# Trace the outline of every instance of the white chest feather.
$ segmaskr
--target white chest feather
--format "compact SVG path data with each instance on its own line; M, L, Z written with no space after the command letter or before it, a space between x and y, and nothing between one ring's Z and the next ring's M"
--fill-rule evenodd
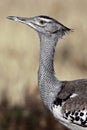
M67 127L72 130L87 130L87 127L83 127L79 125L78 125L79 123L80 125L79 121L78 124L77 123L77 122L73 121L75 122L71 122L70 119L65 119L63 114L62 113L62 106L59 105L59 106L54 105L53 107L53 111L52 112L55 118L61 123ZM85 117L86 116L83 116L83 120Z
M64 122L68 123L68 119L67 121L64 117L63 119L62 108L62 106L58 106L54 105L53 107L53 111L52 112L55 118L59 120L60 122Z

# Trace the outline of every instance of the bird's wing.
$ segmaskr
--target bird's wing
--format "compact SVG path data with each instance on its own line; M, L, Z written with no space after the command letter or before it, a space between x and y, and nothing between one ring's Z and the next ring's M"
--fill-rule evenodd
M67 100L62 107L62 111L63 117L70 121L74 123L82 126L87 127L87 95L83 94L85 95L81 94L75 97L73 97Z
M78 95L83 94L83 95L86 94L87 96L87 79L80 79L80 80L66 81L62 81L61 89L57 96L55 97L54 104L58 105L62 105L62 102L64 102L72 97L74 97Z
M71 96L74 96L75 94L79 94L77 95L84 93L82 94L87 94L87 79L78 79L80 80L67 81L63 81L62 84L62 88L59 94L58 93L58 97L62 99L66 99Z
M54 103L53 101L54 105L59 106L61 106L62 110L61 108L61 112L64 118L76 124L81 125L85 127L87 127L87 79L79 79L81 80L67 81L63 81L62 88L60 92L55 99Z

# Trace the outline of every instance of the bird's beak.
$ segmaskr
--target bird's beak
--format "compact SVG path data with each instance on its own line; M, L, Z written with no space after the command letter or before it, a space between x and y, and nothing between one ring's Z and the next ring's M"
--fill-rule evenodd
M7 18L11 20L17 21L30 26L30 27L35 28L34 23L33 19L32 21L33 18L20 17L14 16L8 16Z

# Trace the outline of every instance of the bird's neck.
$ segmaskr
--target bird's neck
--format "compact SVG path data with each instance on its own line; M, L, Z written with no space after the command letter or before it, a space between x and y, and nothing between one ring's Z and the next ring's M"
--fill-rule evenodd
M41 35L40 38L40 63L39 70L41 74L44 74L45 71L45 74L49 74L54 75L54 66L53 62L54 58L55 47L58 40L58 38L56 37L52 37L54 36L50 37L52 36L47 37L43 35Z
M58 40L58 37L54 35L55 36L50 37L52 36L47 37L43 35L40 35L40 63L39 68L38 81L38 85L40 92L41 97L45 105L51 110L51 106L53 101L54 100L56 95L57 95L58 91L60 91L60 85L61 85L59 80L57 80L54 74L53 58L54 58L55 47Z

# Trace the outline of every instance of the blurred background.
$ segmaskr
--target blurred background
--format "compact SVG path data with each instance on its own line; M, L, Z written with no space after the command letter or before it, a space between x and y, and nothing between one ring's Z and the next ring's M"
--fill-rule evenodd
M57 77L61 80L71 80L81 78L87 78L87 0L66 0L66 2L63 0L43 0L45 1L37 0L38 1L32 0L0 0L0 130L59 130L67 130L59 122L54 119L52 115L44 106L40 98L38 89L37 80L37 74L39 62L39 39L37 33L32 29L22 24L8 20L6 17L10 15L29 17L40 15L47 15L53 17L62 23L66 26L75 30L64 37L60 42L56 48L55 59L55 69Z

